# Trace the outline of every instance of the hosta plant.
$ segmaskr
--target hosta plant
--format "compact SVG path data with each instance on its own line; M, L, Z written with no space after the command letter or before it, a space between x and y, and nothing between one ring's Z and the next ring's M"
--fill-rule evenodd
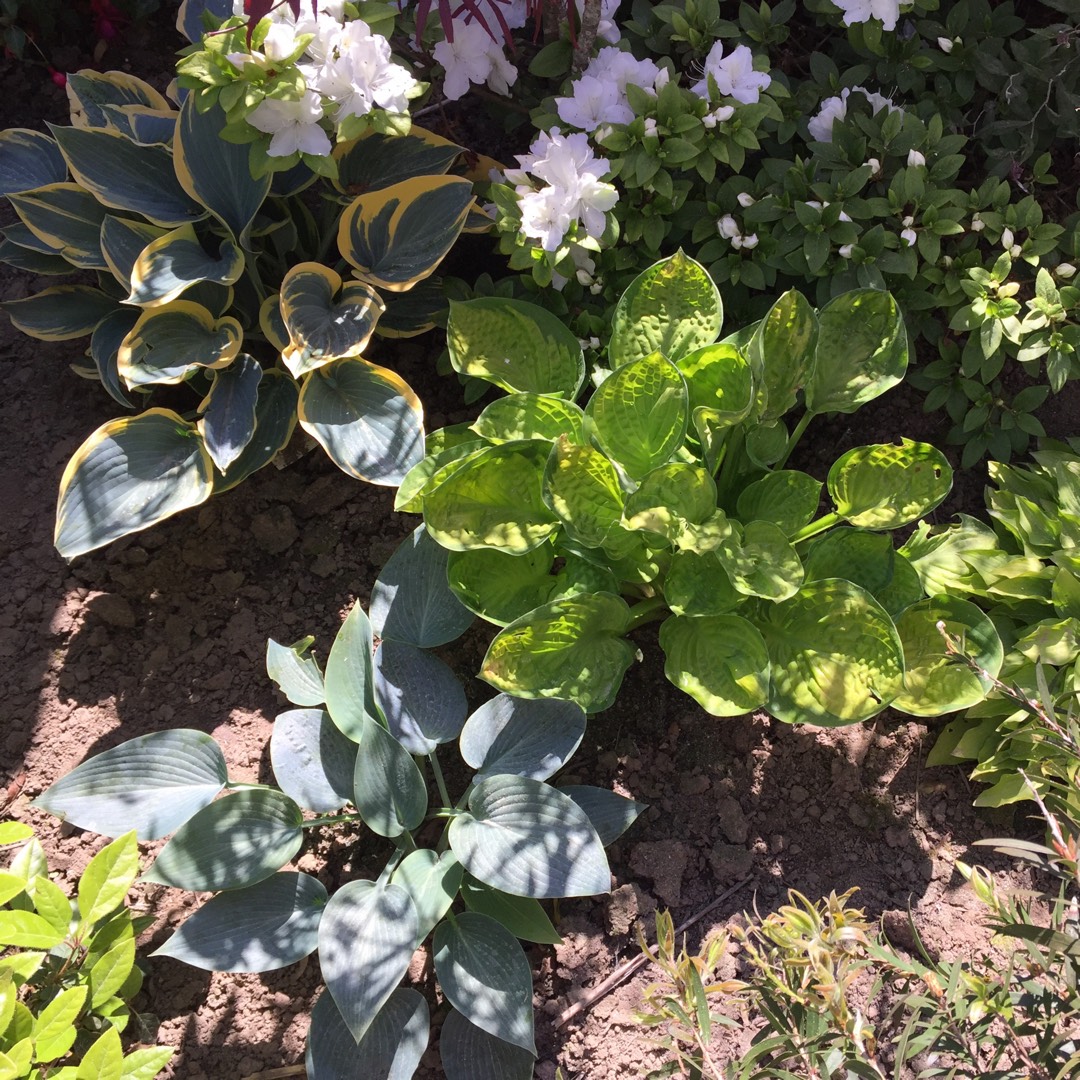
M0 187L20 219L3 230L0 261L40 275L93 271L97 283L61 284L1 306L20 330L47 341L89 339L89 360L75 370L100 381L117 403L135 413L103 424L75 451L61 482L54 542L68 559L140 530L236 485L275 458L299 423L345 473L373 483L395 486L423 454L422 410L418 398L398 374L365 358L378 350L371 338L409 336L429 328L441 301L429 278L464 227L474 204L470 180L449 173L462 149L419 128L400 138L374 133L335 148L339 177L316 196L308 188L316 177L303 162L290 171L252 178L248 147L225 141L220 107L199 111L191 94L178 110L153 88L128 74L84 72L69 79L73 126L53 126L51 136L21 128L0 132Z
M554 786L547 782L574 752L585 730L585 711L569 701L524 701L500 694L468 715L463 689L449 668L425 649L454 639L473 619L446 587L446 554L419 529L389 561L373 591L371 623L358 604L349 612L321 669L310 652L311 638L290 646L268 643L267 670L294 707L276 717L269 747L274 784L231 783L219 744L195 730L162 731L134 739L87 761L47 790L38 803L82 827L109 834L134 827L142 840L173 834L145 876L150 882L214 894L157 952L209 970L255 972L281 968L317 951L326 987L312 1014L306 1061L310 1080L362 1075L371 1080L406 1080L416 1069L429 1038L428 1003L416 989L400 986L416 950L427 940L436 978L452 1009L442 1024L441 1053L447 1080L530 1080L535 1055L530 964L518 941L553 942L560 940L540 900L607 892L611 881L604 848L634 820L642 806L603 788ZM330 894L326 880L285 867L301 853L306 832L325 829L351 849L362 832L384 864L373 880L353 876ZM455 741L462 760L448 777L469 776L453 793L439 757ZM382 640L373 652L373 628Z
M50 878L45 853L29 826L13 821L0 822L0 847L21 844L5 870L0 871L0 1060L0 1074L7 1080L103 1080L153 1080L171 1059L171 1047L143 1046L125 1054L120 1037L134 1017L129 1002L141 988L143 973L136 963L136 937L153 919L133 916L124 900L140 869L135 833L128 831L93 856L79 880L76 903Z
M583 406L575 402L586 379L581 344L563 324L541 308L495 297L451 304L447 339L454 366L510 392L487 407L475 423L434 433L426 456L399 488L398 507L422 511L429 534L447 549L450 585L468 607L501 628L487 652L481 676L500 690L527 697L571 698L591 712L609 707L637 650L626 635L656 619L668 678L716 716L736 715L762 707L783 721L841 725L869 718L888 706L926 716L973 704L984 696L984 682L945 656L935 622L961 628L989 671L1000 666L1001 647L990 621L971 603L926 593L906 559L895 551L890 533L938 506L951 487L951 469L938 450L909 440L854 448L835 461L826 478L829 509L819 513L823 482L784 463L814 415L852 412L901 380L907 363L907 336L894 299L886 292L865 290L844 294L817 311L797 292L785 293L762 321L719 341L723 315L720 294L702 266L680 253L646 270L619 300L606 350L611 366ZM801 414L789 432L789 415L801 400Z

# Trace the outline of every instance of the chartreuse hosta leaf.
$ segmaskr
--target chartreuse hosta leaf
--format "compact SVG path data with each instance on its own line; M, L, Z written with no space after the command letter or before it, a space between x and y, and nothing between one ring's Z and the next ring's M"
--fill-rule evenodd
M805 387L805 404L811 414L835 412L850 413L903 380L908 361L907 332L898 304L890 293L867 289L845 293L826 304L818 314L819 330L812 370Z
M70 460L61 479L54 542L61 555L69 559L146 528L182 510L201 504L211 495L213 463L195 427L170 410L154 408L135 417L117 419L104 424L85 441Z
M318 813L334 812L352 800L356 747L334 724L325 709L307 708L284 711L275 718L270 741L270 756L275 778L282 791L303 808Z
M736 591L717 553L712 551L708 552L680 551L673 555L664 583L664 598L669 609L677 615L694 616L715 616L727 613L743 600L744 594Z
M10 195L66 181L68 176L66 163L55 142L44 133L24 128L11 128L0 132L0 195Z
M338 176L332 183L343 194L354 196L388 187L416 176L431 176L445 174L464 151L462 147L414 124L407 135L390 135L369 130L359 138L338 144L334 147L333 156L338 166Z
M109 269L101 250L100 233L107 211L92 195L77 184L60 182L9 197L9 201L26 227L52 250L57 252L79 269Z
M491 297L483 297L467 301L451 302L447 331L447 344L451 361L456 371L493 383L512 394L561 395L571 400L577 396L585 378L585 364L580 342L561 320L539 306L520 301Z
M426 436L425 443L426 455L404 478L395 497L394 509L409 513L421 513L423 506L423 498L456 471L456 465L471 455L487 448L489 444L478 438L470 438L467 427L464 434L441 429Z
M842 577L866 589L893 616L922 598L923 591L917 575L907 560L893 549L892 539L889 534L842 527L831 530L813 543L805 559L806 581L828 578Z
M660 643L665 655L665 676L675 685L695 699L709 715L734 716L749 712L765 704L769 695L769 656L762 636L750 622L736 615L717 615L695 618L671 616L660 627Z
M343 258L354 267L360 279L390 292L405 291L432 274L458 237L474 200L471 183L462 177L416 176L385 188L359 196L346 209L341 218L338 233L338 248Z
M406 891L412 899L418 914L417 947L447 912L457 895L465 871L452 850L439 853L429 848L421 848L408 853L394 872L391 882Z
M738 516L745 521L759 520L773 522L788 536L792 536L813 520L818 508L822 483L805 473L794 470L777 470L748 485L740 494L737 503Z
M407 383L396 373L358 358L346 358L333 361L313 371L305 378L299 399L298 416L301 425L322 447L342 471L373 484L396 487L423 456L423 415L421 403Z
M1001 640L992 622L978 607L966 600L939 594L912 604L896 618L896 627L904 649L905 671L903 688L893 702L893 708L918 716L934 716L971 706L982 700L993 687L992 679L1000 672L1004 656ZM974 660L980 670L978 675L963 658L947 654L940 624L951 638L959 638L964 656Z
M701 441L706 428L721 429L738 424L748 416L754 401L754 379L750 361L743 352L730 343L717 343L693 350L679 359L677 366L685 379L689 396L688 403L695 428Z
M240 278L245 266L243 253L231 239L214 239L205 246L189 223L149 242L138 255L130 271L130 294L126 302L145 307L158 307L178 297L190 287L204 281L230 286ZM207 246L216 249L216 254L207 250Z
M71 124L78 129L109 127L109 117L101 107L106 104L115 106L138 105L157 110L169 110L169 104L165 97L143 80L128 73L115 70L104 72L86 69L68 76L67 85Z
M629 607L620 596L604 593L576 596L545 604L509 624L492 640L482 665L481 677L498 689L524 698L555 697L575 701L590 713L602 711L611 705L626 671L635 658L635 648L623 638L629 626Z
M214 494L236 486L251 474L267 465L289 442L297 422L298 389L294 380L284 371L264 369L258 386L255 407L255 430L241 452L224 473L214 472Z
M762 521L750 521L745 526L737 527L717 550L717 556L736 591L749 596L756 596L775 601L786 600L797 592L803 580L804 573L801 561L780 527L770 522Z
M220 473L224 474L239 457L254 435L257 419L256 409L263 369L259 363L246 353L240 353L229 366L216 370L210 392L200 407L202 418L199 425L207 449Z
M637 490L627 497L623 511L623 524L628 529L649 531L674 542L689 523L702 524L716 511L717 490L712 476L699 466L681 462L673 462L654 469L643 478Z
M486 406L471 429L489 442L495 444L511 441L538 439L554 441L563 435L569 442L581 444L585 442L583 431L585 415L578 405L561 398L532 393L517 393L500 398Z
M385 306L378 293L367 283L354 281L345 283L334 270L314 262L305 262L292 267L281 282L280 311L290 342L282 354L283 361L295 377L299 378L307 372L338 358L359 356L365 349Z
M0 303L0 307L20 331L39 340L60 341L82 337L93 332L106 317L116 310L116 302L98 289L82 285L64 285L50 288L27 298Z
M759 324L748 346L752 361L758 366L764 400L760 418L764 421L779 420L796 404L798 390L802 389L813 367L819 332L817 315L805 297L795 290L789 290L782 295Z
M591 418L595 435L602 448L634 478L639 479L651 470L669 461L681 445L685 437L689 418L687 388L682 376L674 364L657 352L642 358L627 362L604 381L592 396L586 409L587 416Z
M623 510L623 494L616 469L605 455L592 447L572 443L564 436L558 439L548 459L544 476L543 494L545 502L563 522L569 536L590 548L601 547L613 532L619 529Z
M755 621L766 642L771 662L771 692L767 710L783 722L834 726L858 722L872 717L887 707L902 689L904 670L903 647L891 618L867 591L846 580L834 578L805 583L794 597L782 603L762 605Z
M440 1054L447 1080L529 1080L533 1077L535 1060L533 1052L492 1035L466 1018L462 1013L452 1009L444 1021L440 1034Z

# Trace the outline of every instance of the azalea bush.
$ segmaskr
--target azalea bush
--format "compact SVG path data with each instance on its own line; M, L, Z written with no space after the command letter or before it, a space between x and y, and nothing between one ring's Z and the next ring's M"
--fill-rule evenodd
M350 610L321 668L311 651L311 637L290 646L268 642L267 671L293 707L275 718L269 749L274 784L230 782L222 750L212 738L195 730L162 731L131 740L86 761L43 793L36 803L79 826L109 835L134 829L142 840L173 834L143 878L163 885L216 894L184 921L157 952L206 970L258 972L279 969L317 952L326 989L312 1011L306 1059L309 1080L330 1080L347 1075L412 1077L429 1042L429 1008L422 993L401 984L416 950L428 942L436 979L451 1008L441 1026L440 1051L446 1080L530 1080L535 1056L531 968L519 940L549 944L561 941L540 900L608 892L611 877L604 848L629 826L644 807L607 789L548 783L581 742L587 718L571 701L523 701L500 694L469 714L463 689L449 668L427 650L456 638L473 620L446 586L446 556L420 527L388 562L372 592L371 622L359 605ZM357 835L381 866L374 880L353 876L331 893L319 876L287 869L311 835L321 834L319 852L337 847L357 866ZM460 752L451 778L465 770L465 786L452 791L443 767L450 743Z

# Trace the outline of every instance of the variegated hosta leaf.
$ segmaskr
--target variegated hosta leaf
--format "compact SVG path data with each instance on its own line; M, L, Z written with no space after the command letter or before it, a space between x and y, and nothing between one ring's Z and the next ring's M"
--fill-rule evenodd
M695 699L709 715L732 716L744 714L762 706L769 697L769 656L762 636L750 622L736 615L717 615L697 618L671 616L660 627L660 643L665 655L665 674L668 680Z
M445 174L465 149L414 124L407 135L389 135L370 130L358 139L336 144L332 154L338 166L338 175L333 184L343 195L356 196L382 189L415 177Z
M124 106L137 105L160 111L169 111L170 105L166 98L142 79L125 72L115 70L104 72L85 69L67 76L66 88L70 109L70 121L75 128L107 128L110 124L110 117L102 110L104 105Z
M447 303L441 278L434 276L419 283L406 293L391 293L382 298L386 306L375 331L379 337L390 339L415 337L434 328L440 320L445 318Z
M27 298L2 302L0 307L11 319L13 324L22 332L40 340L59 341L81 337L90 334L102 320L116 310L117 304L100 290L81 285L65 285L50 288Z
M716 551L698 552L688 550L674 552L664 583L665 602L674 614L689 616L714 616L728 613L744 600L744 595L736 591Z
M132 272L140 256L149 244L167 234L163 228L148 223L110 215L105 216L100 228L100 247L106 263L119 283L130 290Z
M357 276L375 286L392 291L404 291L432 274L458 237L473 201L472 183L459 177L419 176L356 198L344 212L339 225L338 246L342 256L358 271Z
M751 521L733 533L719 548L717 554L735 589L745 595L761 597L775 601L785 600L797 592L803 581L804 573L801 561L781 528L773 523L764 521Z
M274 293L267 297L260 306L259 317L259 327L270 345L279 353L283 353L289 346L289 338L288 331L281 313L280 304L280 294Z
M214 471L214 493L232 489L253 473L267 465L289 442L297 422L298 389L293 379L285 372L276 370L264 370L259 383L255 411L255 431L239 455L222 475Z
M741 520L760 520L772 522L780 527L786 535L791 536L813 520L819 505L822 483L805 473L794 470L779 470L771 472L744 488L738 497L737 508Z
M8 195L67 181L68 174L66 163L55 142L44 133L24 128L12 128L0 132L0 195Z
M749 347L752 357L760 367L764 405L760 415L764 421L779 419L795 405L798 391L803 387L812 370L818 337L818 319L811 305L801 293L790 289L778 299L758 326Z
M132 409L134 405L125 392L120 380L117 367L117 358L120 345L139 317L138 310L120 307L115 309L100 322L93 332L90 344L90 355L94 362L101 383L110 396L125 408Z
M590 446L576 445L562 435L556 442L549 456L545 470L543 493L544 501L561 519L569 536L590 548L601 547L612 532L620 527L624 498L616 469L604 454Z
M282 360L296 378L335 359L359 356L366 348L376 324L385 307L378 293L367 283L356 281L345 283L334 270L314 262L305 262L292 267L282 281L279 303L280 314L289 335L289 345L282 352Z
M227 366L239 352L243 334L239 322L231 316L216 320L206 308L186 300L175 300L168 304L145 311L121 345L118 354L118 371L128 387L150 384L175 384L183 381L198 368L215 369Z
M680 359L677 365L685 379L689 395L689 407L699 439L704 445L706 438L706 425L710 429L723 429L739 423L748 416L754 401L755 384L750 363L745 354L730 343L718 343L693 350Z
M147 146L168 145L174 137L179 113L171 109L156 109L143 105L124 105L102 104L101 109L110 126L137 144Z
M240 455L254 434L256 425L256 407L263 370L260 364L246 353L241 353L230 365L215 372L213 386L200 408L202 418L199 424L207 449L219 471L224 474Z
M583 411L574 403L561 398L533 393L515 393L498 399L486 406L471 428L482 437L493 444L528 439L545 439L553 442L563 435L572 443L584 444L583 426L585 417Z
M57 276L71 273L71 264L58 254L47 253L21 246L6 237L0 241L0 262L31 274L46 276Z
M645 476L637 490L627 497L623 513L623 523L627 529L641 530L655 533L674 542L688 523L699 524L707 520L717 509L717 491L712 476L699 466L681 462L672 462L653 470Z
M75 453L61 478L54 543L62 556L69 559L146 528L182 510L201 504L211 495L213 464L196 429L172 411L154 408L138 416L110 421L93 433Z
M24 193L10 196L10 202L25 225L52 250L57 251L66 259L80 269L109 269L100 246L100 231L107 210L89 193L75 183L55 183Z
M175 24L176 30L190 42L198 43L202 40L206 29L202 19L204 12L211 14L220 22L232 15L232 0L181 0Z
M228 238L218 241L216 255L210 253L199 239L193 226L189 223L150 242L139 254L130 272L130 294L126 302L148 308L161 306L178 297L192 286L202 282L230 285L236 282L243 272L245 263L241 250Z

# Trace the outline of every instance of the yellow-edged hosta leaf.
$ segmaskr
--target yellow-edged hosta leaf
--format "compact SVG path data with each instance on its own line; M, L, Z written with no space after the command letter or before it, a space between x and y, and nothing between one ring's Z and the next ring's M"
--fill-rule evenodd
M334 270L314 262L304 262L289 270L282 282L279 301L281 317L289 336L289 343L282 353L283 362L296 378L335 359L359 356L366 348L376 324L385 307L378 293L368 284L358 281L344 283Z
M34 249L21 246L4 237L0 242L0 262L32 274L51 276L71 273L72 266L58 254L44 253Z
M243 336L240 324L231 316L215 320L210 311L200 305L184 300L176 300L164 306L145 311L119 347L117 361L119 374L129 388L149 384L175 384L183 381L197 368L215 369L229 365L239 351Z
M377 287L403 292L432 274L458 237L474 200L471 183L459 177L423 176L413 178L359 197L352 202L343 214L339 225L338 244L341 254L358 272L357 276Z
M106 263L116 279L126 289L130 289L132 271L141 253L150 243L167 234L165 229L148 223L106 214L100 229L100 247Z
M168 303L199 282L210 282L222 285L232 285L241 277L245 263L243 253L231 239L226 238L217 243L217 255L212 254L200 241L192 224L187 224L152 241L142 250L131 269L129 296L125 302L147 307L157 307Z
M102 385L112 398L127 409L133 409L134 405L127 397L120 380L117 365L119 347L136 322L140 314L138 310L121 306L115 308L98 324L91 337L90 354Z
M116 302L98 289L80 285L65 285L50 288L28 298L0 303L0 307L11 319L14 325L24 333L41 340L68 340L90 334L103 319L117 308Z
M90 193L75 183L55 183L27 192L9 196L10 201L23 222L36 237L80 269L108 269L100 244L100 230L107 211Z
M333 184L339 191L350 196L363 195L416 177L445 174L463 152L464 148L413 124L407 135L389 135L370 130L358 139L336 144L332 154L338 165L338 175Z
M12 128L0 132L0 195L8 195L67 181L67 165L54 140L43 133L25 128Z
M268 342L277 352L282 353L289 347L289 340L288 331L280 310L280 296L277 292L267 297L260 306L259 319L259 325L261 330Z
M219 471L224 474L240 455L254 434L256 425L256 404L263 370L257 361L245 353L241 353L230 365L215 372L211 390L200 406L202 416L199 427L208 451Z
M195 427L170 410L155 408L134 417L117 419L104 424L85 441L68 464L61 480L54 543L62 556L69 559L146 528L182 510L201 504L211 495L213 464Z
M146 82L131 74L116 70L101 72L86 69L67 75L66 90L70 108L70 118L73 125L80 128L101 128L109 126L109 119L100 106L106 104L121 106L130 105L140 105L156 110L168 111L170 106L166 98Z
M407 292L389 294L383 298L386 308L376 327L376 335L383 338L411 338L434 328L448 308L441 277L431 277L419 283Z
M173 139L179 114L173 109L161 110L142 105L123 105L103 104L101 109L109 125L139 145L168 145Z
M288 444L296 425L299 390L294 380L285 372L278 370L264 370L259 383L255 411L255 430L241 452L223 474L214 472L214 493L229 490L266 465Z

